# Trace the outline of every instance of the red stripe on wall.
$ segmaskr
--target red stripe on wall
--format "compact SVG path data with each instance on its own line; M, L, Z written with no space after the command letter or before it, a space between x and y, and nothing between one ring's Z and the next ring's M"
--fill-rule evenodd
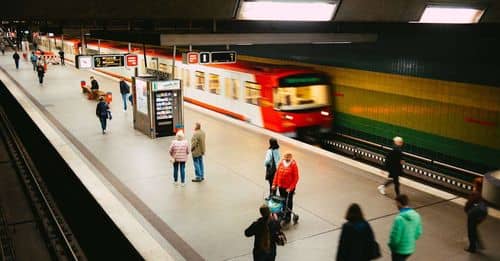
M467 116L464 120L467 122L471 123L475 123L480 125L493 127L496 126L496 123L494 122L485 121L468 117Z

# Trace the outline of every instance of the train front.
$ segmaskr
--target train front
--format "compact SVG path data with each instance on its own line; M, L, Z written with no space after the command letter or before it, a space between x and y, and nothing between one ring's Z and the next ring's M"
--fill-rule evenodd
M278 79L278 86L273 89L273 98L274 110L278 115L279 123L277 127L279 132L291 137L305 138L313 136L317 136L322 133L327 133L331 130L333 117L332 110L332 87L328 76L320 73L303 73L284 76Z

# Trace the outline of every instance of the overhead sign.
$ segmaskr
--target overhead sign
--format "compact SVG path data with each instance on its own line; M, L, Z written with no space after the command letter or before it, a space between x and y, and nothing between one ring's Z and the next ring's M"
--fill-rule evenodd
M75 58L77 59L76 66L76 68L81 69L91 69L92 67L92 56L89 56L79 55Z
M124 55L95 55L93 56L94 68L100 68L119 67L123 67L125 64L125 60Z
M199 63L202 64L207 64L211 62L210 57L210 52L200 52L199 56L200 60Z
M236 52L234 51L220 51L216 52L211 52L210 55L210 63L214 64L231 63L235 63L236 61Z
M187 52L182 54L183 62L185 64L198 64L199 62L199 53L195 52Z
M126 66L129 67L133 67L138 66L138 56L133 54L129 55L127 55L126 58Z

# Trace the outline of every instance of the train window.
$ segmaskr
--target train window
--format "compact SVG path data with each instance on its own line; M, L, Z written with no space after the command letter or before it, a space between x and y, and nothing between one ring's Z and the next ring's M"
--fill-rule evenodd
M200 90L204 90L205 88L205 73L200 71L196 71L195 75L196 79L196 88Z
M238 100L239 96L239 82L235 79L230 78L226 78L225 83L225 93L226 97L230 98L234 100Z
M329 85L319 84L317 85L310 85L290 87L280 87L275 89L273 94L274 104L275 108L281 110L303 110L322 107L329 105Z
M177 66L175 67L174 68L174 77L175 75L174 79L181 79L180 71L181 71L179 67Z
M257 105L259 105L261 95L260 97L260 95L261 85L257 84L257 83L245 81L245 101L250 104Z
M183 72L183 86L184 86L189 88L190 86L190 71L188 69L184 69L182 70Z
M209 74L209 92L212 93L219 95L220 93L220 86L219 75L213 74Z
M165 72L169 73L169 75L172 71L172 66L170 65L168 65L164 63L160 63L159 66L159 70Z

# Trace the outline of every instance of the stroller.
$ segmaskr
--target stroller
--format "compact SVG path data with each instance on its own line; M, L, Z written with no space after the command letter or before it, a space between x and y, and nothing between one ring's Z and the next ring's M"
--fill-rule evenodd
M272 213L277 215L280 224L285 221L286 215L290 213L292 218L293 224L295 225L297 224L299 219L299 215L298 215L288 208L288 196L287 198L281 197L274 195L273 195L266 199L266 203Z

